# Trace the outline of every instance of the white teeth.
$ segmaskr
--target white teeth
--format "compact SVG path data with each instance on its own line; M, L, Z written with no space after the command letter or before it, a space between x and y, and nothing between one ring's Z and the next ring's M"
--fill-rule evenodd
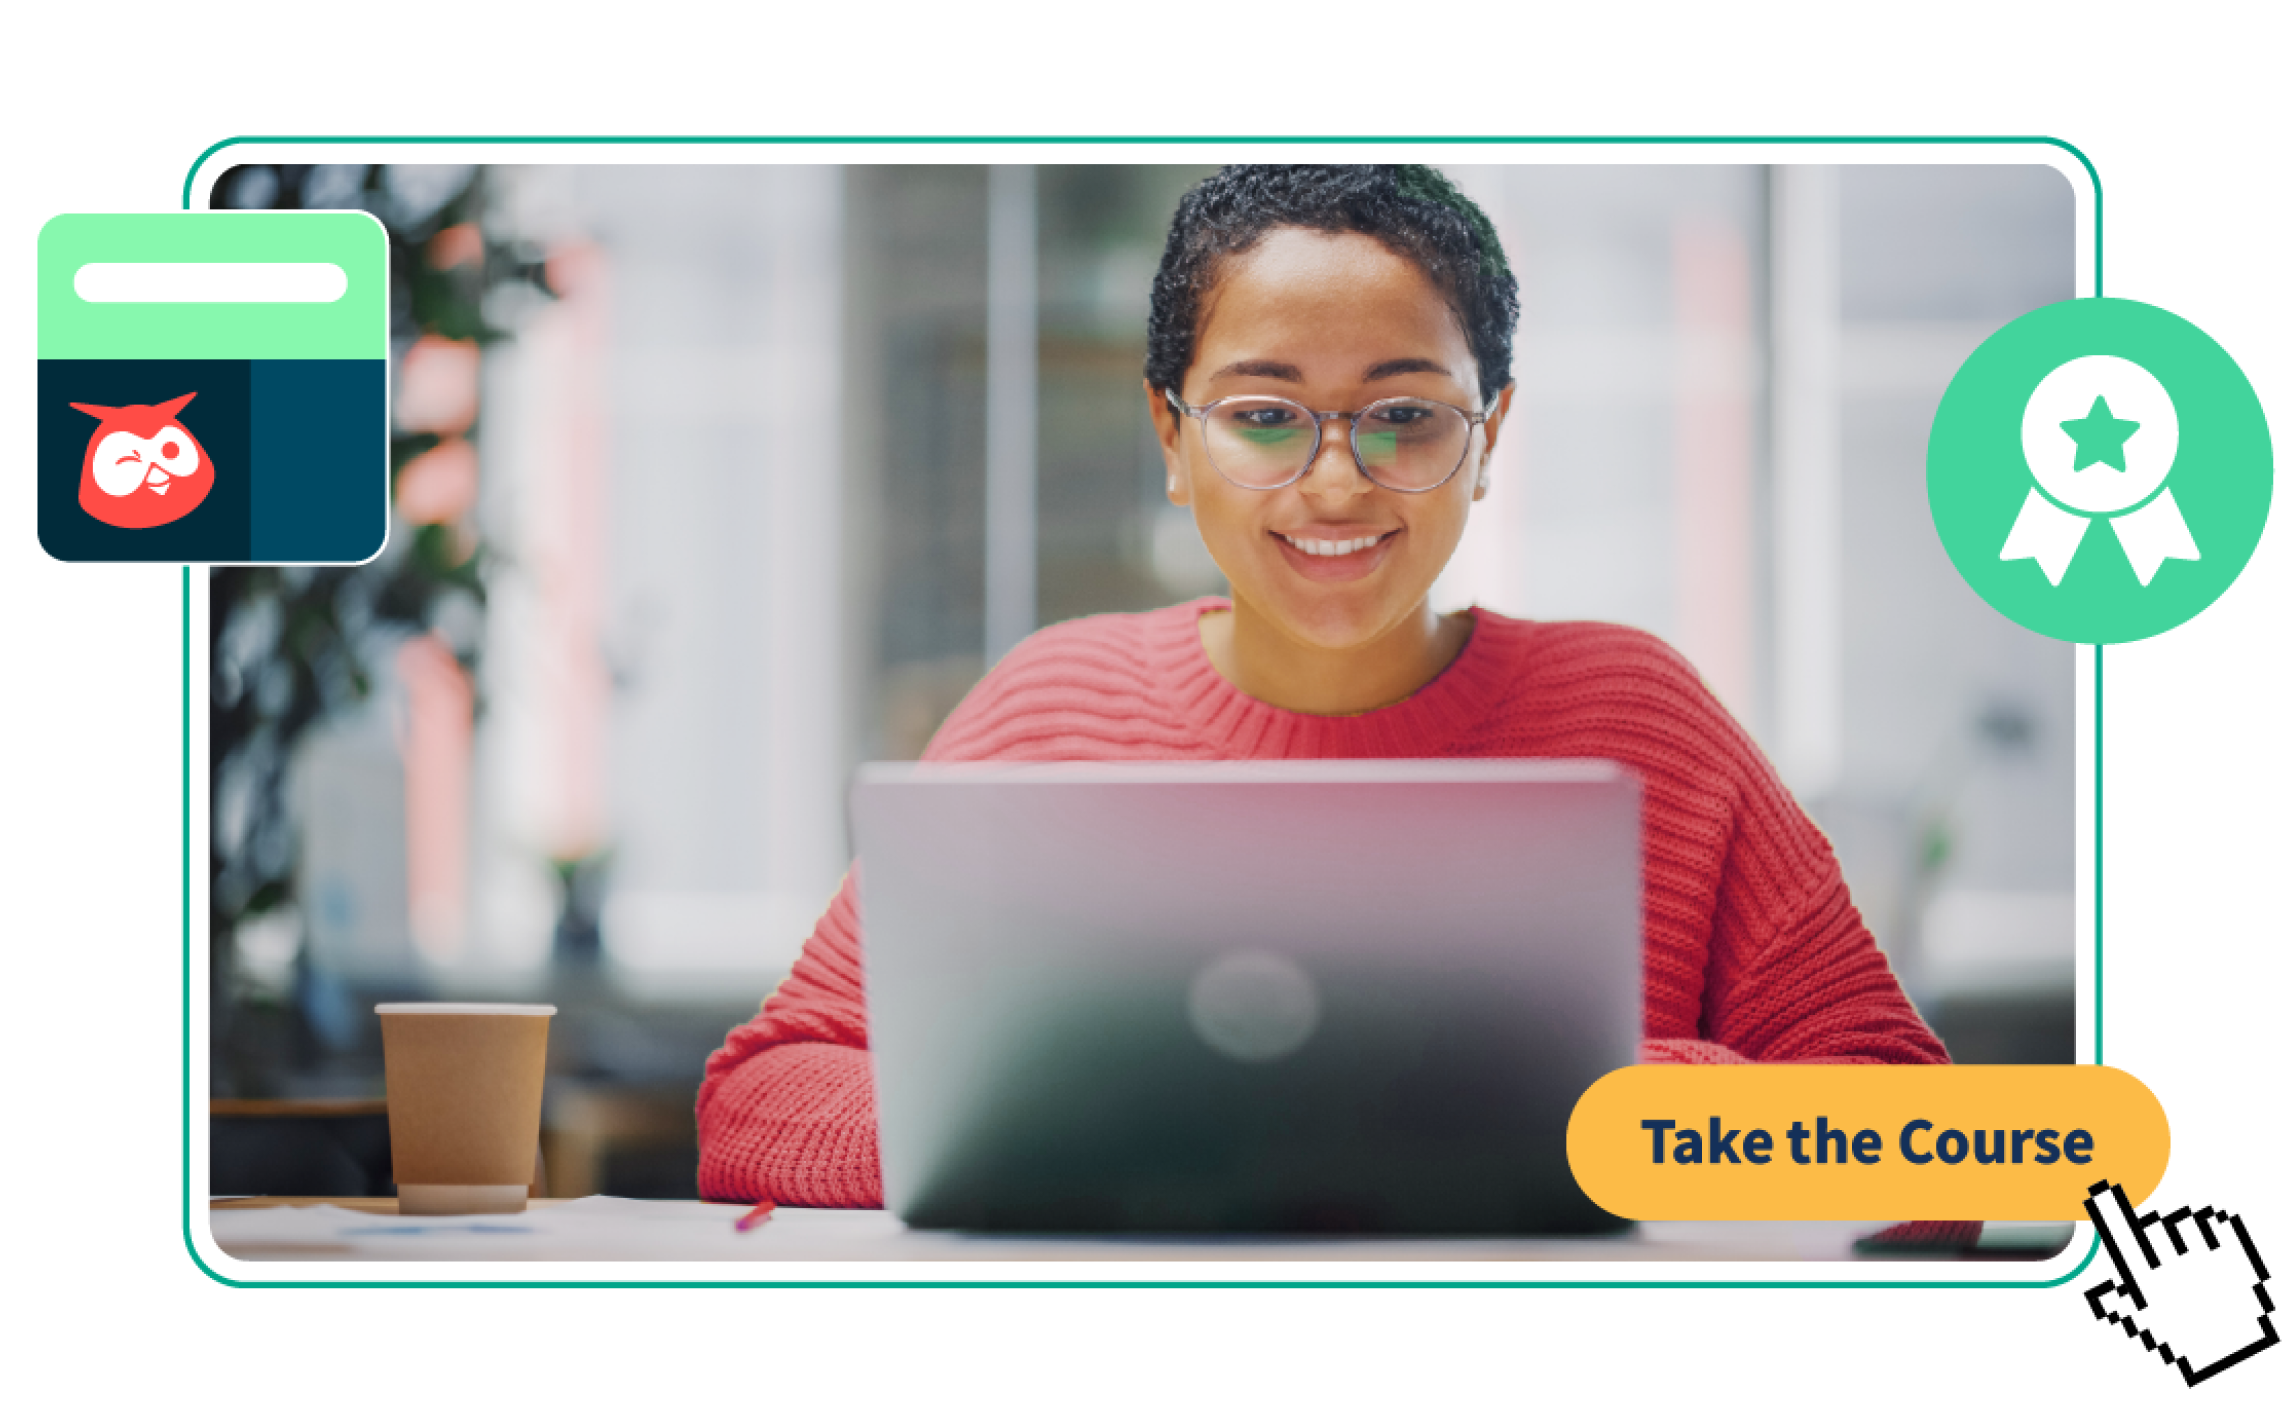
M1349 540L1334 541L1299 539L1279 534L1292 546L1308 555L1321 557L1342 556L1352 552L1367 549L1375 545L1382 535L1371 535Z

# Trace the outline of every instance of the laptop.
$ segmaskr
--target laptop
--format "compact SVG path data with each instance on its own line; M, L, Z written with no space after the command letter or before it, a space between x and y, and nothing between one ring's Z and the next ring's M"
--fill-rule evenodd
M1543 1234L1619 1229L1572 1181L1564 1147L1569 1111L1591 1081L1634 1060L1641 1019L1640 786L1623 767L1597 760L877 764L861 767L851 794L886 1206L913 1227L1044 1232Z

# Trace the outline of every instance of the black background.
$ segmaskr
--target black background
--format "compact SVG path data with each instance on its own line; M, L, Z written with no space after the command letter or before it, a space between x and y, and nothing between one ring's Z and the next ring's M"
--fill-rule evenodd
M52 556L68 561L191 563L247 561L251 551L250 361L41 360L38 370L38 419L39 541ZM177 418L205 450L215 483L194 512L172 523L145 529L117 528L97 520L79 505L80 478L88 442L101 422L70 407L74 402L110 406L160 404L192 391L197 394Z
M2172 1118L2172 1167L2154 1205L2217 1204L2241 1212L2273 1265L2284 1257L2284 1195L2274 1168L2275 998L2261 985L2277 952L2277 705L2266 680L2278 656L2274 528L2241 582L2197 622L2152 641L2106 651L2106 1058L2152 1084ZM1413 1381L1437 1391L1487 1367L1498 1396L1550 1398L1533 1383L1604 1390L1603 1402L1668 1407L1729 1403L1852 1409L1876 1395L1922 1411L1978 1403L2170 1400L2185 1393L2178 1374L2088 1310L2084 1290L2107 1275L2100 1259L2078 1281L2050 1292L1898 1287L1849 1291L1577 1291L1369 1295L1340 1302L1336 1315L1370 1328L1383 1367L1411 1356ZM27 550L41 609L27 655L51 742L110 735L112 773L84 770L40 801L53 826L33 860L71 874L83 846L131 833L149 848L178 844L177 571L57 569ZM2276 344L2275 251L2267 185L2252 179L2252 142L2111 130L2052 118L2040 127L2086 148L2106 190L2106 291L2160 303L2203 325L2241 362L2273 412L2284 385ZM125 1204L115 1243L192 1293L216 1294L182 1251L172 1181L180 1128L178 1045L180 912L173 873L149 873L99 901L110 928L82 948L82 966L108 985L104 1026L87 1020L87 1061L118 1060L128 1032L140 1040L115 1081L88 1081L81 1095L104 1132L76 1157ZM195 153L227 131L219 127L40 176L31 215L62 206L174 206ZM1640 152L1661 160L2020 160L1985 148L1807 148L1779 153L1762 146ZM2199 1403L2242 1402L2284 1382L2283 1347L2195 1390ZM1195 153L1063 148L1047 158L1195 158ZM2092 654L2081 650L2081 748L2092 750ZM1412 1317L1447 1346L1420 1353L1397 1326ZM869 1348L902 1356L898 1334L859 1329ZM820 154L820 158L915 158L902 147ZM780 1299L787 1316L814 1316L823 1300ZM2090 834L2081 834L2081 884L2091 886ZM975 161L979 153L932 147L926 158ZM127 741L113 722L130 708L140 734ZM1326 1352L1304 1347L1289 1360L1316 1368ZM2092 783L2084 781L2080 822L2090 822ZM583 158L577 148L549 148L544 159ZM1311 1297L1271 1303L1304 1310Z

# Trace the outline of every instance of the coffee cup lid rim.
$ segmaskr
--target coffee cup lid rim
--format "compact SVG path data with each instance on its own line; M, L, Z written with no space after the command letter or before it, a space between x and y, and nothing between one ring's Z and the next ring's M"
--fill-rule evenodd
M554 1005L531 1004L444 1002L400 1002L375 1004L375 1014L425 1014L553 1016L557 1009Z

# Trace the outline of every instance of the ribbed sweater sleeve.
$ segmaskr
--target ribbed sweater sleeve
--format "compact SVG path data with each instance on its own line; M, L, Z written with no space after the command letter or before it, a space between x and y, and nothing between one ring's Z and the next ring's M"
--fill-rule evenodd
M699 1193L705 1199L774 1202L823 1207L880 1207L881 1199L876 1127L858 951L859 921L854 872L841 884L791 972L752 1021L735 1029L708 1061L697 1104L700 1148Z
M1854 904L1831 844L1783 784L1759 748L1672 650L1641 633L1628 632L1657 667L1644 678L1667 685L1673 701L1666 713L1679 722L1694 722L1705 763L1691 779L1719 789L1727 807L1719 875L1710 895L1673 886L1670 899L1705 903L1711 910L1701 954L1682 941L1644 946L1670 983L1674 964L1702 960L1693 1022L1680 1002L1645 1001L1644 1059L1706 1064L1739 1062L1941 1064L1949 1057L1908 1000ZM1670 1032L1676 1021L1690 1021L1686 1034ZM1659 1005L1667 1006L1666 1023L1656 1021Z
M1766 940L1744 942L1712 953L1703 1017L1703 1041L1646 1041L1644 1058L1699 1063L1752 1061L1802 1063L1941 1064L1949 1058L1902 993L1832 864Z

